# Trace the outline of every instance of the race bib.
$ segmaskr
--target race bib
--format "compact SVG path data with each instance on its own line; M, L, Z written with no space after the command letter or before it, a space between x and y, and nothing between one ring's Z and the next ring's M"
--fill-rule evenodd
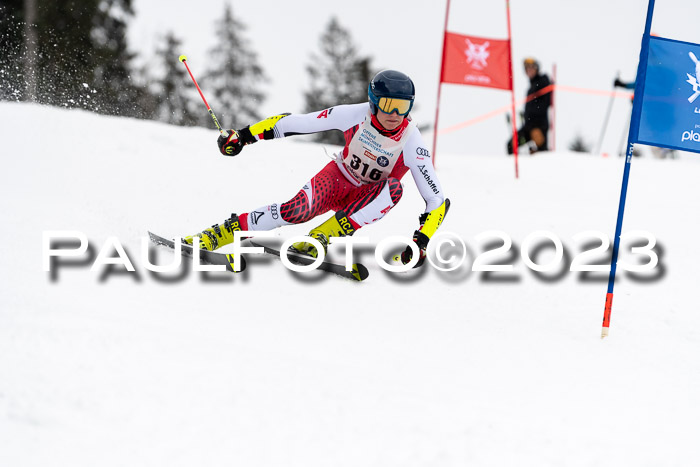
M360 125L349 145L347 151L343 157L343 164L348 174L358 182L364 184L373 183L387 178L392 171L402 152L406 141L416 125L412 120L403 130L392 137L382 135L371 123L371 116L369 112L365 119Z

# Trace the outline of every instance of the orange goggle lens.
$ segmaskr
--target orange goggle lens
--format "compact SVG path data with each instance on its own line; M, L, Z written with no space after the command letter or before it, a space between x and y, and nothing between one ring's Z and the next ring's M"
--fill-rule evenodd
M402 99L386 97L381 97L378 102L377 107L384 112L390 114L396 111L400 115L404 115L408 114L410 110L412 105L412 101L406 99Z

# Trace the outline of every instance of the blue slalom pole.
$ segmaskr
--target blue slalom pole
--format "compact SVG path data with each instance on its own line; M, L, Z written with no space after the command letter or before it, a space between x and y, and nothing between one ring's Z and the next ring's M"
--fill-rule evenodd
M604 310L601 338L605 338L609 333L615 276L619 251L620 241L631 163L633 155L634 146L638 138L644 92L649 51L650 33L655 0L649 0L645 29L643 36L636 79L632 113L628 138L626 159L624 168L621 192L613 247L610 272Z

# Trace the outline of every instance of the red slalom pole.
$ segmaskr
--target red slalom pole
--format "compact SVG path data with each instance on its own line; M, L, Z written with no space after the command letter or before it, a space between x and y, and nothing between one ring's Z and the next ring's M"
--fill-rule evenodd
M551 146L550 150L554 152L556 149L556 112L555 99L557 79L557 67L556 63L553 64L552 79L554 87L552 91L551 102L551 107L552 123L550 128L551 142Z
M435 166L436 162L436 149L438 134L438 127L439 109L441 94L441 88L444 76L444 66L446 50L446 38L450 6L450 0L447 0L443 36L443 42L440 68L441 67L439 79L436 108L434 131L432 158L433 165Z
M512 143L515 165L515 176L517 180L519 178L518 161L518 142L515 101L514 84L514 77L512 55L512 39L511 28L510 5L510 1L506 0L507 20L509 51L510 78L512 114L513 116L512 120L513 134Z
M217 128L220 132L223 137L228 137L228 133L224 130L223 130L211 108L205 98L200 88L189 67L187 63L187 57L184 55L180 55L179 59L185 66L201 97L206 106L208 111L212 118Z

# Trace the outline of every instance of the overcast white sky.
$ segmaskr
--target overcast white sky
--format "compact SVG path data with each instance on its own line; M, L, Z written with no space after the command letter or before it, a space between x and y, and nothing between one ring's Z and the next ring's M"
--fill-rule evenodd
M405 0L336 2L314 0L293 2L278 0L259 1L213 0L198 2L179 0L134 0L135 17L130 26L131 45L143 62L152 57L158 40L168 30L174 31L184 42L183 49L195 74L206 69L207 51L217 40L213 33L213 22L223 13L225 3L230 3L236 16L247 25L246 36L258 52L260 61L271 80L265 87L268 97L262 109L265 114L302 111L307 78L305 69L311 53L317 51L319 37L334 14L343 26L350 29L361 54L372 56L374 67L399 69L411 75L417 86L417 107L412 114L420 125L434 121L446 1ZM514 0L511 4L514 58L518 64L525 56L536 56L548 73L557 64L557 82L563 85L608 90L618 70L624 80L634 79L648 2L643 0ZM557 96L557 139L559 148L567 144L579 133L592 144L598 139L609 98L562 93ZM452 0L448 31L498 39L507 37L505 0ZM467 86L443 85L439 127L448 127L508 104L510 100L508 92ZM438 151L463 154L483 153L503 154L508 132L504 116L500 116L468 128L440 137ZM659 36L700 43L697 2L689 0L657 0L652 31ZM621 140L631 105L626 100L617 99L603 149L616 152ZM518 65L515 71L516 97L523 97L527 88L526 77ZM210 102L215 112L218 103Z

